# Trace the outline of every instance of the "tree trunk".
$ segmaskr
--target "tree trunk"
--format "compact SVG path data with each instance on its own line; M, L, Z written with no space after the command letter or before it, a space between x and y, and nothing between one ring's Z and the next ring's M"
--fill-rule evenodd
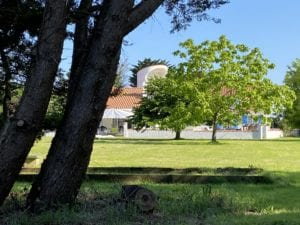
M2 131L0 139L0 205L1 205L12 187L33 144L36 136L39 131L46 112L52 89L53 82L56 74L62 51L63 43L65 37L67 6L67 0L48 0L45 7L43 21L37 47L36 56L30 78L26 82L24 94L14 116L6 122Z
M148 1L143 1L133 9L134 1L105 0L102 5L101 12L96 23L88 54L80 71L79 79L75 86L72 95L69 94L65 113L62 125L57 132L47 157L42 166L40 173L34 183L27 199L27 204L33 208L37 207L41 204L46 207L60 203L73 203L77 195L86 171L89 161L92 149L94 137L106 106L106 102L111 92L116 74L123 38L125 35L149 17L162 2L162 0ZM136 13L141 17L136 17ZM131 15L135 15L132 20Z
M136 185L124 185L122 186L121 195L121 202L125 203L125 207L126 207L131 204L137 207L137 208L140 212L148 214L153 212L157 204L157 197L154 192L146 188Z
M217 134L217 120L216 122L217 118L217 116L216 114L213 118L212 125L212 137L211 141L212 143L216 143L217 141L216 132Z
M76 23L74 37L73 52L72 59L72 63L70 72L69 89L68 87L69 92L69 96L72 96L75 89L76 85L79 81L80 73L80 68L84 63L88 54L89 42L89 31L88 25L90 16L89 15L88 11L92 4L92 0L81 0L80 4L78 8L78 12L80 12L76 19Z
M4 122L9 118L10 114L9 105L10 107L11 99L11 86L10 81L12 77L11 71L9 67L9 63L6 55L4 51L2 49L0 53L1 54L2 64L5 76L4 83L4 87L3 106L3 120Z
M175 131L176 135L175 133L175 140L179 140L181 137L181 131Z

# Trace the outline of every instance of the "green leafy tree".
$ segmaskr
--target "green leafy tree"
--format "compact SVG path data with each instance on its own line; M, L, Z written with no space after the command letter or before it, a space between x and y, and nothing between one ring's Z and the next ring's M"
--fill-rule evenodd
M146 67L153 65L163 65L170 66L169 62L165 60L156 59L146 58L144 60L138 61L136 65L135 65L130 69L131 73L131 75L129 79L130 83L130 86L135 87L137 86L137 75L138 71Z
M206 41L198 45L194 44L193 40L188 40L180 44L183 50L179 50L174 53L185 61L179 65L178 70L185 75L186 80L193 81L197 88L205 94L204 100L208 110L203 111L205 119L212 121L213 128L212 137L212 142L216 142L216 138L217 124L232 123L237 123L241 120L241 116L250 112L259 112L267 114L274 112L280 111L291 106L294 98L293 92L286 86L280 86L272 83L266 76L268 70L274 67L261 53L258 48L250 49L243 44L233 45L225 36L221 36L218 41Z
M203 114L204 107L202 103L204 102L204 94L197 89L191 81L183 81L184 77L177 73L175 69L169 71L167 78L154 78L150 80L146 87L146 96L142 98L140 106L135 109L131 120L138 130L150 126L158 125L160 129L172 129L176 134L174 139L180 139L180 132L187 126L196 124L204 118L200 118Z
M64 110L66 105L66 99L68 90L69 72L68 74L64 74L61 70L59 70L56 76L53 86L52 94L49 103L47 111L44 122L43 127L44 130L56 130L62 122Z
M2 105L2 116L4 121L13 114L12 107L15 105L13 101L15 90L19 88L20 84L24 84L30 70L32 51L35 41L34 37L37 36L42 19L43 7L42 1L36 0L19 1L15 0L4 0L0 2L0 91L1 97L0 102Z
M285 115L285 120L289 127L294 128L300 128L300 59L296 59L288 68L288 70L285 77L284 83L288 86L295 92L296 96L296 98L294 102L293 108L286 110Z

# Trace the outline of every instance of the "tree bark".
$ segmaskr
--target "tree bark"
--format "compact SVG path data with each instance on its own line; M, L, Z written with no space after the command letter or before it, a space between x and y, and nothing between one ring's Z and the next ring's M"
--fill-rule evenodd
M216 132L217 134L217 115L215 115L213 116L212 127L212 137L211 141L212 143L216 143L217 141Z
M76 85L79 81L80 73L80 67L83 65L88 53L89 37L89 31L88 25L90 16L88 13L88 11L92 4L92 0L82 0L79 6L78 11L78 15L76 19L76 23L74 37L73 52L72 59L72 63L70 72L69 89L69 96L72 96L75 89Z
M97 19L86 60L80 69L80 75L72 95L69 94L65 113L62 125L58 130L54 139L47 157L43 164L39 175L33 184L27 199L28 206L34 208L41 204L45 207L57 204L66 203L73 203L77 195L86 171L89 161L92 149L94 137L106 106L106 102L111 92L116 74L123 38L125 35L141 23L153 13L163 1L162 0L144 1L134 7L134 1L104 0L101 9L101 13ZM139 5L139 17L133 22L135 26L129 25L129 18Z
M181 136L179 135L181 135L181 131L176 131L175 134L175 140L180 140Z
M51 94L53 82L56 74L62 51L63 43L65 37L66 23L66 17L68 6L68 0L48 0L45 7L43 19L37 47L36 55L31 74L26 83L23 96L14 116L7 121L2 130L0 141L0 206L8 194L16 179L28 154L28 153L34 142L35 138L41 127L47 108Z
M11 99L11 86L10 81L12 77L12 74L10 69L8 60L6 55L4 51L2 49L0 53L1 55L2 62L4 73L5 73L4 86L3 106L3 120L4 122L9 118L10 114L9 105L10 107Z

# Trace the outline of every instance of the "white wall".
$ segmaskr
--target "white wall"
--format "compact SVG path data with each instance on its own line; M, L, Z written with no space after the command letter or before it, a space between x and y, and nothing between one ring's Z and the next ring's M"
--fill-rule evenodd
M154 130L150 130L138 131L129 129L127 135L128 138L153 139L170 139L175 138L175 132L170 131ZM217 134L217 139L259 139L259 132L257 131L253 132L249 131L218 131ZM211 139L212 133L211 131L196 131L186 130L181 132L181 137L185 139Z
M228 139L251 140L270 139L283 137L283 132L280 130L272 130L267 127L263 126L256 131L233 131L221 130L217 131L217 139ZM147 129L140 131L129 129L127 132L125 137L129 138L152 139L170 139L175 138L175 132L167 130L155 130ZM211 131L201 131L185 130L181 132L181 137L185 139L211 139L212 133Z

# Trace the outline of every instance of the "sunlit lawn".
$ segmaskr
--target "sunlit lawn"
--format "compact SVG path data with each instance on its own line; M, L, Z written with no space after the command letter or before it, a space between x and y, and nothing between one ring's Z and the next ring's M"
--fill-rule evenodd
M212 192L207 194L204 190L207 185L175 184L165 184L143 183L160 197L158 208L153 216L143 216L126 212L121 212L111 207L98 209L103 213L100 217L95 205L91 211L84 202L80 209L80 213L67 211L65 215L61 216L56 213L46 216L35 217L35 221L24 215L24 220L29 220L28 224L38 224L42 219L52 221L56 217L55 224L121 224L176 224L251 225L255 224L264 225L300 225L300 138L294 138L268 141L222 141L218 144L210 144L208 140L136 140L116 139L96 140L90 166L109 167L170 167L174 168L205 167L215 168L220 167L256 167L261 168L274 179L274 184L256 184L236 183L210 184ZM89 196L93 193L98 196L117 196L120 190L120 183L106 183L98 181L85 182L82 188L82 196ZM31 154L45 156L51 140L46 138L35 144ZM67 218L68 223L63 222Z
M95 140L94 148L90 164L91 167L167 167L177 168L196 167L258 167L267 171L300 172L300 139L283 139L268 141L239 141L235 140L229 141L225 141L221 140L219 144L210 144L208 140L139 140L117 139ZM44 158L51 142L50 138L46 138L36 143L30 154L38 155Z

